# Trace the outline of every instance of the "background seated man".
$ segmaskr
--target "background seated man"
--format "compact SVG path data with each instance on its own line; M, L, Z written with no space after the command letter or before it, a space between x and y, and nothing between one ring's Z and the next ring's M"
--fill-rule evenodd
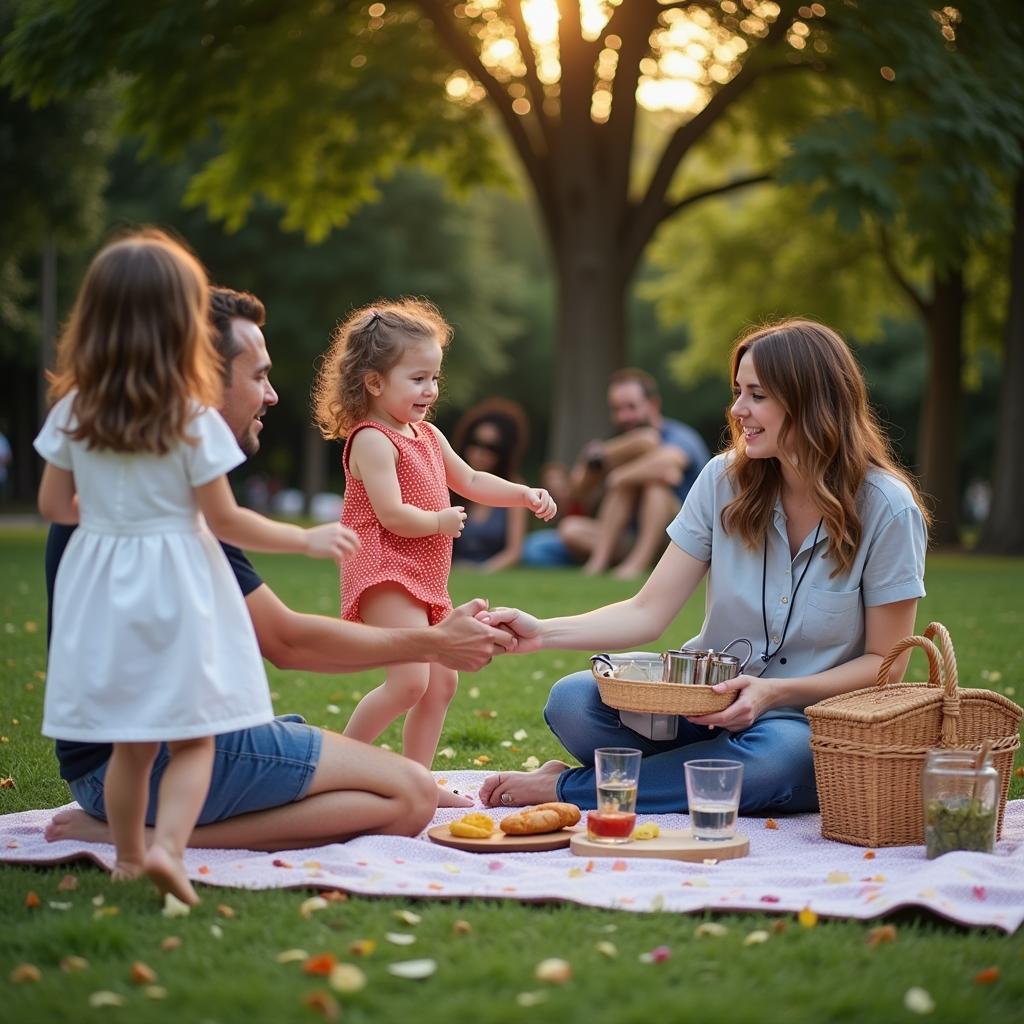
M217 736L211 786L189 846L265 850L300 848L345 840L361 833L415 835L430 821L439 801L467 806L470 800L439 788L429 771L409 759L308 724L299 715L281 715L270 723ZM293 611L263 581L240 548L222 544L247 606L263 656L277 667L340 674L409 661L436 661L458 670L478 670L508 644L509 635L474 618L487 604L479 598L455 609L448 618L432 627L386 629ZM279 399L269 380L271 364L263 333L264 307L253 295L216 288L211 292L213 339L224 360L225 378L221 412L247 457L257 453L263 416ZM110 842L104 804L105 780L111 745L57 741L56 752L61 774L81 808L57 812L47 827L46 838ZM51 526L46 549L47 588L51 607L59 563L75 526ZM147 822L152 823L156 795L168 757L165 745L152 768Z
M665 528L678 511L692 483L710 457L706 443L692 427L662 416L660 398L655 378L641 369L625 368L611 375L608 391L609 416L617 432L609 441L593 440L586 445L571 472L569 504L586 509L596 506L594 514L569 514L562 519L556 532L530 534L526 542L523 559L529 564L566 564L584 560L583 572L597 575L618 562L614 575L620 578L634 578L645 572L666 544Z

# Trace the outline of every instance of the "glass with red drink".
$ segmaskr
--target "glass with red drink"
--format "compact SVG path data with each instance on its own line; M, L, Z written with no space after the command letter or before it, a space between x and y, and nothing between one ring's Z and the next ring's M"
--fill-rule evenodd
M587 814L587 836L593 841L609 843L621 843L629 841L636 821L636 800L641 758L641 751L631 748L598 748L595 752L596 809Z

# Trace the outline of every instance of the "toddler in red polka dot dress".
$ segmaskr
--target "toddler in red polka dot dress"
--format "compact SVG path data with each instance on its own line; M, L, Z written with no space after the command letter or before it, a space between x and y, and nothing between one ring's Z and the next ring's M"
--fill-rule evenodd
M461 534L466 516L464 507L450 505L449 490L477 503L500 507L527 507L545 522L556 514L556 504L545 489L528 487L470 467L426 418L438 397L438 379L444 352L453 331L432 303L409 298L358 309L337 328L314 385L314 409L322 433L328 439L346 439L343 460L347 480L342 523L357 532L361 542L358 554L342 566L341 616L379 626L410 627L441 621L453 608L447 589L453 539ZM385 681L359 701L344 734L365 742L372 742L404 712L403 753L430 768L447 709L457 687L457 672L437 664L407 663L390 667Z

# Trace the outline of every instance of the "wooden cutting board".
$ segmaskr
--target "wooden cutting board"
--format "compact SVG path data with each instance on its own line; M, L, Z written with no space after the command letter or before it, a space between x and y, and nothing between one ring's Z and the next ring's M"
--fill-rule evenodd
M658 837L648 840L631 840L625 843L610 843L596 842L588 838L585 831L581 831L572 836L570 842L571 851L578 856L627 858L632 857L670 859L699 862L708 859L724 860L745 857L749 852L749 838L738 834L726 840L696 840L689 830L662 830Z
M451 835L447 824L440 824L427 829L427 835L431 842L467 852L499 854L505 853L540 852L566 848L574 837L582 834L576 829L564 829L554 832L526 835L510 836L498 830L486 839L475 839Z

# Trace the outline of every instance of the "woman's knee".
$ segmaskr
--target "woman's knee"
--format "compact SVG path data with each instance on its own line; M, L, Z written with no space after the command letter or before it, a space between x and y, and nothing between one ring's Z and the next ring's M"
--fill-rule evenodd
M588 672L577 672L560 679L552 686L543 712L546 721L551 728L557 732L558 727L578 718L585 706L592 702L597 690L592 674Z

